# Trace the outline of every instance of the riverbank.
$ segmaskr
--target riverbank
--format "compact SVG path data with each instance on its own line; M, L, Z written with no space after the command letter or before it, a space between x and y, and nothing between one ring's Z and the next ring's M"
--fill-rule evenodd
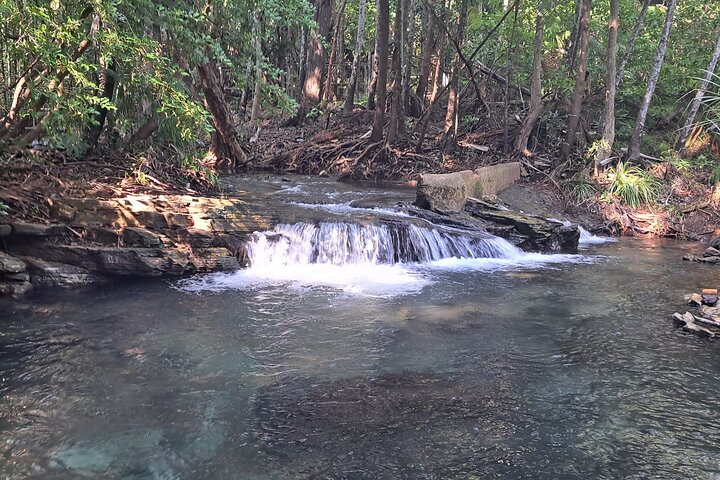
M176 276L240 269L247 263L243 246L250 234L271 229L280 222L320 221L318 217L308 218L310 203L326 200L288 197L285 193L308 186L312 188L352 189L363 193L362 200L337 206L353 208L391 207L399 202L410 203L415 199L414 183L336 183L338 177L254 174L238 176L226 175L209 182L205 172L163 170L155 161L139 163L127 157L79 162L47 154L32 162L18 162L0 173L2 215L0 219L0 241L4 252L0 262L0 294L21 294L36 286L60 285L71 286L122 278ZM578 223L595 232L629 233L605 215L612 204L573 203L562 190L536 176L524 176L511 184L520 175L515 172L498 190L494 173L484 191L504 206L521 213ZM501 219L494 212L477 213L460 222L481 222L483 228L532 250L553 250L569 243L545 225L539 227L541 239L530 239L520 236L513 220ZM700 208L679 227L673 232L684 232L684 238L698 239L716 234L719 226L711 221L697 222L698 216L717 218L717 211ZM405 185L399 194L388 193ZM432 217L431 222L446 221Z
M122 192L115 196L58 197L50 193L43 198L43 209L34 209L35 216L7 216L0 220L0 237L5 251L0 259L0 292L13 295L25 293L35 286L72 286L124 278L155 277L177 277L200 273L237 270L247 265L246 244L253 232L267 231L282 223L304 223L310 225L328 221L348 221L384 225L400 234L412 225L451 225L461 230L488 231L507 238L529 251L571 251L577 248L578 229L521 215L497 212L492 204L478 203L472 210L464 211L466 189L461 185L462 204L453 215L445 216L412 206L415 196L415 187L395 185L342 184L333 180L315 177L264 175L223 176L215 192L138 193ZM498 175L484 170L484 189L496 188L500 179L509 184L514 177L503 179ZM78 196L80 190L67 189Z

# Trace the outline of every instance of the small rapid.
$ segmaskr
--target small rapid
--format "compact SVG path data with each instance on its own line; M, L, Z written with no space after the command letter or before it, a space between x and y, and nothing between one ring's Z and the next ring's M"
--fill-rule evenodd
M404 221L389 222L364 225L346 222L332 222L281 224L271 230L254 233L245 246L250 267L231 273L217 273L198 276L179 282L178 287L192 292L253 289L262 286L283 284L303 288L321 286L337 289L350 293L375 296L391 296L418 291L434 281L438 272L464 270L493 270L524 267L537 268L550 264L584 262L589 258L581 255L571 255L527 253L506 240L483 231L468 231L442 226L425 227Z
M362 225L341 222L333 223L279 225L271 231L256 233L246 246L251 268L263 269L293 265L326 264L340 266L364 264L374 265L419 262L428 262L449 258L512 258L521 256L523 252L504 239L481 232L474 233L454 231L450 229L428 228L402 223L371 225Z

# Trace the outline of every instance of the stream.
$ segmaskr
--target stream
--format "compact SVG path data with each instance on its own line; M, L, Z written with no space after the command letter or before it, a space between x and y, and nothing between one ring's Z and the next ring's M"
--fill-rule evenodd
M376 191L330 183L268 185L297 215L293 221L254 235L248 247L250 269L200 276L172 282L135 281L73 290L43 290L15 302L0 298L0 477L4 479L455 479L720 478L720 343L686 334L673 326L672 312L684 310L682 295L719 281L717 266L683 263L682 256L700 247L689 243L641 239L611 241L585 233L579 254L546 255L523 252L503 239L413 222L392 206L408 197L406 190Z

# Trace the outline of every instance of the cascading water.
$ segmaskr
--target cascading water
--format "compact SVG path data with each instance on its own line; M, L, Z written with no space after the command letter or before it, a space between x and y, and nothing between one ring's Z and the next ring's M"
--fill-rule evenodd
M468 231L442 226L419 226L404 220L371 223L367 225L344 222L331 222L282 224L269 231L255 233L246 244L250 267L233 273L219 273L195 277L178 283L180 288L191 291L219 291L231 289L245 289L274 284L304 288L318 286L330 287L357 294L386 296L414 292L435 281L443 271L470 270L492 270L525 267L536 268L546 264L587 261L587 257L576 255L548 255L524 252L506 240L482 231Z
M505 240L482 232L473 233L434 228L426 228L404 223L371 225L361 225L349 223L321 223L317 225L304 223L288 225L279 225L272 231L256 233L246 247L252 268L266 269L275 266L322 264L330 265L389 264L416 262L427 262L450 258L513 258L522 255L522 251Z

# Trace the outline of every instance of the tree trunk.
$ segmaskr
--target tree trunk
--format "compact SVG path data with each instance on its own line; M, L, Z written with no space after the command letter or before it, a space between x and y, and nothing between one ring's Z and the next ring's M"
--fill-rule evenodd
M395 14L394 39L394 45L392 61L393 67L393 73L392 94L390 116L387 138L387 143L391 144L395 142L398 132L403 132L403 116L402 112L403 108L402 101L402 73L403 29L403 4L406 0L397 0Z
M338 52L339 47L344 30L343 26L344 12L347 2L344 0L341 4L336 16L334 33L331 45L331 49L328 58L328 62L326 78L324 84L322 100L324 105L325 104L330 101L333 94L334 80L334 69L336 68Z
M370 81L368 85L367 96L368 94L367 107L368 110L374 110L376 105L375 100L377 85L378 65L379 43L379 34L376 30L375 42L372 59L372 68L370 77ZM377 18L376 23L377 25Z
M99 81L99 86L102 90L102 97L112 102L114 95L115 85L117 76L116 69L116 62L113 57L107 66L103 68ZM100 107L96 116L95 122L90 128L87 133L86 140L91 150L96 148L98 144L100 136L104 128L108 112L108 108ZM100 61L102 66L104 61Z
M347 114L351 112L353 108L359 67L364 41L366 9L366 0L360 0L359 5L358 22L355 43L355 47L351 72L347 90L343 112Z
M544 31L544 19L542 11L538 11L536 18L534 48L532 73L531 76L531 94L529 112L523 123L515 144L515 150L520 153L526 156L532 156L532 154L527 148L527 144L532 131L542 111L542 91L541 87L542 75L542 50Z
M262 60L263 56L261 38L261 25L259 16L257 10L253 12L254 29L253 30L254 35L255 75L255 85L250 117L249 122L254 125L258 119L260 103L260 97L262 89L263 76L262 67Z
M565 141L563 142L560 153L560 161L566 161L575 143L583 101L586 82L590 16L592 5L592 0L582 0L583 2L579 29L580 29L578 52L579 55L577 73L572 104Z
M442 138L442 142L450 141L454 142L456 137L458 122L459 87L460 81L460 71L462 67L462 61L460 51L462 47L465 26L467 14L467 0L460 0L460 9L457 26L457 51L454 58L449 90L449 95Z
M232 167L247 163L247 158L238 138L235 128L235 124L229 106L226 101L223 90L218 78L218 69L215 62L211 60L198 66L198 71L202 89L205 97L205 103L213 119L214 132L212 136L211 146L209 157L215 160L216 164L225 164Z
M663 32L657 50L645 95L642 102L628 150L628 157L631 162L637 161L640 155L641 143L644 132L646 119L649 108L657 83L663 63L671 30L676 4L676 0L670 0L667 12Z
M428 2L425 6L425 15L426 19L425 24L424 38L421 57L420 69L416 91L417 97L424 102L427 93L430 71L432 64L431 60L432 56L435 23L433 14L431 10L433 5L432 0L428 0Z
M610 19L608 29L608 52L605 93L605 102L603 118L603 132L600 147L596 150L594 169L596 177L597 176L601 163L610 157L615 137L615 106L616 88L615 84L617 59L617 45L619 21L619 11L618 0L610 0Z
M298 89L295 97L300 103L302 100L302 94L307 73L307 31L304 25L301 28L300 48L299 57L298 84Z
M404 13L407 37L403 42L406 48L403 57L403 79L402 92L404 111L406 113L410 111L411 105L411 81L413 65L414 49L415 23L415 0L406 0L407 9Z
M685 154L685 143L694 124L695 118L699 110L701 102L706 92L711 81L719 59L720 59L720 35L717 41L710 61L704 77L701 82L696 94L691 103L687 118L683 128L680 133L676 147L681 156Z
M377 80L376 93L377 103L375 107L375 111L372 131L370 141L375 142L379 142L383 137L383 133L385 110L385 102L388 66L389 32L389 0L377 0L377 53L376 57L377 71Z
M444 70L445 56L444 52L447 40L447 36L443 30L439 35L438 42L437 53L433 77L433 81L430 99L431 104L434 102L438 94L441 82L441 76Z
M617 70L615 84L616 91L618 90L623 78L625 68L630 57L639 34L643 27L645 15L649 6L650 0L644 0L642 7L628 42L620 63Z
M580 27L582 16L583 0L575 0L575 12L573 18L573 24L569 40L570 43L568 55L568 76L571 76L575 68L575 64L577 57L578 48L580 32L581 28Z
M316 5L314 19L317 25L317 30L311 32L309 41L306 68L306 75L303 87L302 95L299 109L293 123L298 125L302 125L308 112L320 103L321 85L323 77L323 72L326 62L326 52L324 44L329 34L332 20L332 0L316 0Z

